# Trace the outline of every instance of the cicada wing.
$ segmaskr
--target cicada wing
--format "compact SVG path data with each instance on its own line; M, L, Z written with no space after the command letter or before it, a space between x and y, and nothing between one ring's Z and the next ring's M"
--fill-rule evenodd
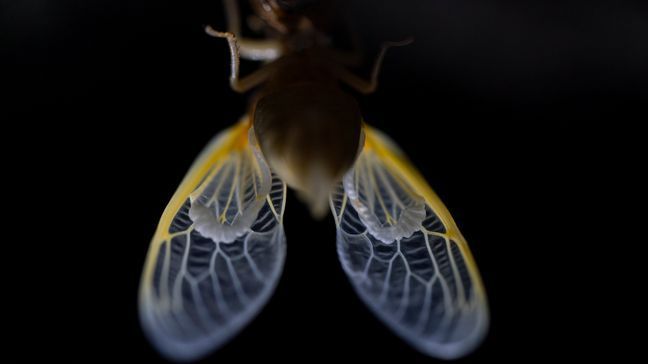
M425 181L409 163L393 142L376 130L365 125L365 145L354 166L331 196L331 206L336 220L338 253L343 267L359 296L393 331L419 350L431 356L448 359L460 357L470 352L481 342L487 330L489 317L486 297L479 274L466 242L446 208Z
M243 121L218 135L195 162L165 210L150 246L140 286L139 307L141 323L146 334L157 349L168 358L176 360L189 360L196 359L221 346L236 334L256 315L272 294L282 271L285 254L285 240L282 222L286 189L285 184L273 175L256 146L249 122Z

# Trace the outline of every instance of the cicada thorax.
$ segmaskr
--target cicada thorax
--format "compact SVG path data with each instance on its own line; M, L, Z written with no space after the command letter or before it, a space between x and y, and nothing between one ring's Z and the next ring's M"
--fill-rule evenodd
M275 70L265 86L256 97L251 113L255 132L262 151L272 169L290 186L300 192L301 196L309 205L314 216L323 216L328 208L328 197L332 186L341 179L344 174L352 165L358 152L361 136L361 116L358 104L353 97L342 90L334 77L330 75L327 63L316 55L316 50L291 54L276 61Z

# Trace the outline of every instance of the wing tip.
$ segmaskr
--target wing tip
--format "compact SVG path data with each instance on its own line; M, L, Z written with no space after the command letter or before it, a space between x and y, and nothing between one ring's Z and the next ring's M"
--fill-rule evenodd
M435 341L426 340L426 338L416 337L409 337L408 333L394 330L403 338L418 350L424 354L433 357L445 360L453 360L465 357L478 349L488 334L490 323L489 311L486 302L473 314L477 315L476 324L470 334L466 336L453 341L442 343Z
M474 333L468 337L464 338L463 340L440 344L436 343L432 344L428 342L420 345L415 345L420 351L429 356L445 360L453 360L465 357L477 350L487 335L489 326L487 318L484 323L477 327Z
M247 307L244 312L231 318L229 324L220 331L210 330L210 334L189 339L183 340L181 335L177 338L169 334L169 325L178 324L160 317L156 317L156 305L151 286L147 282L146 275L140 286L138 308L140 325L145 336L157 352L165 359L176 362L192 362L203 358L217 351L233 339L258 315L274 293L281 277L286 254L285 239L282 228L280 235L281 245L277 254L277 263L269 275L270 284L266 285L253 304Z
M229 341L229 339L235 335L218 335L218 337L210 336L187 341L172 338L163 326L162 322L154 317L153 310L149 300L145 299L139 304L139 313L140 325L145 336L151 344L154 349L164 358L170 361L177 362L191 362L202 358L217 350Z
M477 316L474 327L468 335L453 341L447 342L442 342L436 341L429 337L417 335L391 316L374 304L372 298L354 284L354 288L357 294L370 310L385 324L386 328L390 330L396 335L415 349L428 356L445 360L452 360L461 358L468 355L477 349L486 337L490 326L490 318L488 305L486 301L482 300L476 310L473 314Z

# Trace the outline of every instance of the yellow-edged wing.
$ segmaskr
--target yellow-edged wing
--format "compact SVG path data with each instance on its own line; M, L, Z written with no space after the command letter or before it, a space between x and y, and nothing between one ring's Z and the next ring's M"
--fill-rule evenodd
M337 226L338 253L343 267L358 294L374 313L401 337L419 350L429 355L447 359L463 356L475 348L487 332L489 317L486 297L478 271L467 244L447 209L422 177L393 142L385 135L365 124L365 144L353 168L344 178L343 182L332 195L331 203Z
M149 249L141 282L139 300L140 321L147 336L162 355L175 360L189 360L198 358L219 347L241 330L258 312L272 294L282 270L285 254L285 239L282 224L286 185L272 175L255 142L248 119L244 118L236 125L220 133L205 149L191 168L163 213Z

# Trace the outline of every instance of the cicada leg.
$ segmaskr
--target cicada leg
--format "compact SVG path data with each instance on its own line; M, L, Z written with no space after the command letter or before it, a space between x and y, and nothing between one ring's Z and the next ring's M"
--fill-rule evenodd
M371 75L369 80L365 80L351 72L347 69L343 67L338 67L334 69L336 73L337 78L356 90L361 93L368 94L375 92L378 85L378 78L384 57L389 48L397 46L404 46L413 42L413 39L408 39L398 42L384 42L374 64L372 70Z

